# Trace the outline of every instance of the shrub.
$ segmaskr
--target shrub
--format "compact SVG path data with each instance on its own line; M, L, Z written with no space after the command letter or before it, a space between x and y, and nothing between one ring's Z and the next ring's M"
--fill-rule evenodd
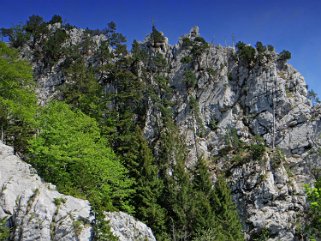
M262 144L253 144L249 146L250 154L251 152L251 157L255 160L260 160L263 156L265 152L265 146Z
M216 70L213 68L207 68L206 70L211 77L213 77L217 74L217 70Z
M271 159L271 164L273 169L277 169L276 168L280 167L281 163L285 161L285 157L284 154L281 149L276 149L273 153Z
M208 125L211 130L214 131L218 128L216 119L212 117Z
M191 56L185 56L181 59L181 63L186 64L193 62L191 61L193 60Z
M53 15L53 16L49 22L48 21L49 24L62 23L63 21L61 16L57 15Z
M198 41L195 40L195 44L194 42L193 47L191 51L191 52L195 58L196 57L201 56L205 51L205 50L209 48L208 42L207 44L203 38L200 38L203 40L198 39Z
M7 225L7 221L6 218L2 218L4 219L0 219L0 240L2 241L3 239L3 241L7 240L10 236L10 229Z
M263 53L266 49L266 47L261 43L263 42L258 41L255 46L256 46L256 48L258 52L259 53Z
M291 53L289 51L285 50L283 50L279 55L279 60L287 61L287 60L291 59Z
M273 52L274 51L274 47L271 45L267 45L267 47L268 51Z
M195 73L194 73L190 70L186 70L184 74L184 83L185 83L187 88L193 88L195 87L197 83L197 79Z
M152 39L154 43L164 42L165 39L161 32L158 31L154 25L152 28L151 39Z
M321 224L321 179L318 179L314 186L315 187L308 185L305 186L305 190L307 195L307 199L309 203L308 214L307 216L309 220L309 224L311 224L307 227L307 231L310 236L314 238L310 240L319 240L321 237L321 232L320 228Z
M184 37L182 40L182 45L183 47L187 47L192 46L192 42L188 37Z
M238 53L240 59L244 61L248 64L255 60L255 54L256 52L254 48L253 47L242 42L238 42L236 45L237 49L237 53Z
M203 37L197 36L199 37L195 37L194 41L197 42L199 42L203 44L207 44L207 43Z

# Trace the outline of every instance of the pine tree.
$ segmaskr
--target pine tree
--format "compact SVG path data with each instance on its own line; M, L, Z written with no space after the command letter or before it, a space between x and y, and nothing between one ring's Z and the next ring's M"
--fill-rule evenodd
M102 88L97 81L95 77L94 73L92 69L87 67L83 59L80 58L75 61L67 68L64 71L66 78L66 82L62 85L60 89L62 92L64 101L74 108L81 110L88 115L97 119L102 117L102 98L101 100L102 93Z
M214 204L215 212L224 231L224 235L229 238L227 240L235 241L244 240L244 236L242 232L242 226L237 212L236 207L232 199L231 192L225 180L222 176L219 176L215 186L216 203Z

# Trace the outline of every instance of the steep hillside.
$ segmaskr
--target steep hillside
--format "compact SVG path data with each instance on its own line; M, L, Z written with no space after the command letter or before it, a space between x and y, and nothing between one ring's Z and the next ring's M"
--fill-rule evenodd
M222 177L227 181L242 224L246 240L298 240L309 239L307 228L310 224L307 215L308 204L303 184L310 184L320 177L320 155L321 113L320 106L311 103L304 77L286 61L290 58L288 51L276 53L273 47L258 42L255 48L240 42L234 47L224 47L207 43L200 35L198 27L194 27L173 46L169 45L166 37L154 27L144 41L133 43L131 53L127 52L122 36L113 27L106 31L83 30L56 22L48 25L46 30L36 38L35 35L18 46L21 56L32 63L37 86L37 96L40 104L44 105L51 100L61 100L97 119L115 151L122 159L131 176L138 181L138 196L134 198L138 209L137 216L154 228L158 234L171 233L169 239L188 240L195 237L194 226L199 224L188 220L188 210L177 211L171 187L179 183L178 193L184 190L183 181L176 181L186 179L194 183L200 163L205 162L213 186L217 186ZM147 211L138 208L145 203L157 203ZM227 214L220 210L212 211L228 221ZM141 187L145 186L155 191L154 196ZM170 217L165 223L161 219L166 215ZM158 177L164 177L160 184ZM233 234L236 241L239 234Z
M60 194L52 184L43 182L36 172L36 170L13 154L13 148L0 143L0 220L6 220L11 230L10 240L22 240L26 241L43 240L71 240L84 241L93 240L93 227L96 220L88 201ZM106 213L106 219L110 220L110 225L113 232L121 241L136 240L141 239L154 241L155 239L150 229L144 224L136 220L132 216L119 212ZM3 235L3 224L1 221L0 234Z

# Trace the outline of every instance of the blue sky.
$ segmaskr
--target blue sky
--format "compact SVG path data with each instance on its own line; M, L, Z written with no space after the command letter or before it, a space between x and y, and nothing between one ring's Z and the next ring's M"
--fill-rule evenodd
M232 38L234 34L236 42L240 40L253 45L259 40L266 44L272 44L278 52L287 49L292 53L291 64L303 74L310 88L315 90L321 96L321 41L321 1L317 0L214 0L143 0L31 0L0 0L1 11L0 18L0 27L9 27L19 23L24 23L31 14L41 15L48 21L53 14L59 14L68 22L80 27L99 28L104 28L108 22L115 21L119 31L125 35L130 43L134 39L141 40L150 32L153 21L159 30L163 31L172 44L176 43L179 37L188 32L192 26L198 25L202 36L210 42L223 45L232 43Z

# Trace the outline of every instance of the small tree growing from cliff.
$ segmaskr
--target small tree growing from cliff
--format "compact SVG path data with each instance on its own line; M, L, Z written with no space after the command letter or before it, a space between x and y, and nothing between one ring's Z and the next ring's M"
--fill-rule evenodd
M266 49L266 48L263 44L262 42L258 41L255 46L256 46L256 48L258 52L259 53L263 53Z
M255 60L255 50L252 46L248 45L247 45L243 42L239 41L236 45L237 49L237 52L239 56L240 60L242 60L249 65Z
M192 73L194 72L190 70L186 70L184 74L184 82L187 88L188 89L193 88L195 87L197 83L197 79L195 73Z
M279 53L279 60L286 61L290 59L291 59L291 53L289 51L285 50L283 50L283 51Z
M314 187L307 185L306 184L305 189L307 194L307 198L309 202L308 216L310 224L307 228L307 233L309 234L311 238L319 240L321 237L321 228L320 230L321 224L321 179L318 179L316 183L315 182Z
M165 41L165 38L161 32L159 32L156 28L154 24L152 27L152 29L151 38L155 45L155 43L161 43Z

